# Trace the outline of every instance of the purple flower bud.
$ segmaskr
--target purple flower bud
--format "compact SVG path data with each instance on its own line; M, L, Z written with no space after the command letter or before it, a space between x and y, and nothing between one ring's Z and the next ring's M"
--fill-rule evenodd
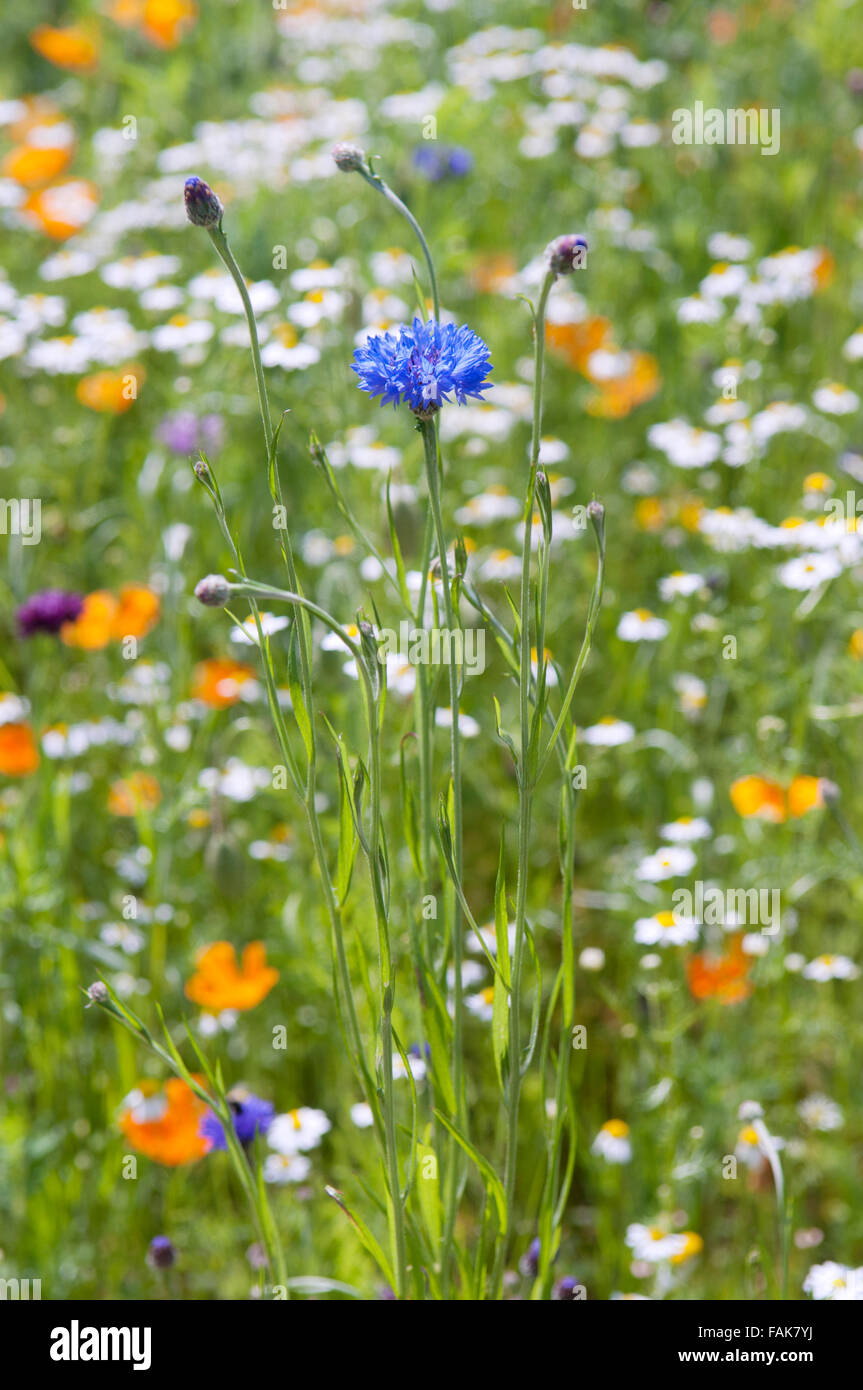
M552 1295L553 1301L576 1301L576 1292L580 1287L577 1280L574 1276L566 1276L559 1280L554 1289Z
M102 981L96 981L88 987L86 992L90 1002L85 1008L91 1008L93 1004L107 1002L109 998L107 987Z
M343 172L354 172L363 170L366 166L366 157L364 151L357 146L350 143L337 143L332 150L332 157L338 169Z
M546 247L546 257L550 270L556 275L567 275L585 267L588 247L586 239L579 235L566 235L557 238Z
M188 220L195 225L209 228L220 224L223 214L223 206L218 197L205 181L195 175L186 180L184 188L184 201Z
M205 606L225 607L231 595L231 585L222 575L208 575L197 584L194 592L197 599Z
M531 1277L535 1277L538 1271L541 1243L539 1238L534 1238L527 1250L519 1262L519 1270L524 1276Z
M148 1249L146 1260L152 1268L161 1269L171 1268L176 1262L176 1251L170 1238L162 1234L153 1238Z
M24 639L40 632L56 634L66 622L73 622L81 613L83 606L83 599L77 594L60 590L46 590L32 596L17 610L16 619L19 633Z

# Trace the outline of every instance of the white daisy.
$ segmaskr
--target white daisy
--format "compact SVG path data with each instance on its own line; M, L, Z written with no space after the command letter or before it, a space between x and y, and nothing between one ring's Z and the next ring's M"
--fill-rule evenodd
M591 1146L591 1151L612 1164L624 1164L630 1161L632 1154L632 1148L629 1136L629 1126L621 1119L611 1119L604 1123L597 1134Z

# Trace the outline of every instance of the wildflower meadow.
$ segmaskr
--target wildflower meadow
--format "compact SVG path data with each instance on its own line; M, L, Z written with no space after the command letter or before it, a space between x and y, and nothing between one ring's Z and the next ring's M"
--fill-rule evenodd
M863 1299L863 1115L860 1090L863 873L863 421L863 30L856 0L655 0L33 0L0 16L0 615L0 1293L20 1301L646 1301L799 1305Z

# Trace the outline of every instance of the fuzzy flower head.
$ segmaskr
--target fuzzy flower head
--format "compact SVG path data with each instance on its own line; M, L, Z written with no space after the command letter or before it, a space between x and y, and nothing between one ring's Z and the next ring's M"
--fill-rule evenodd
M332 157L337 168L342 172L356 172L366 169L366 157L364 151L359 147L350 143L342 142L335 145L332 150Z
M424 324L416 317L411 326L401 326L396 334L371 335L355 353L352 368L358 376L360 389L374 397L381 396L381 405L406 403L419 418L428 418L454 397L459 405L467 404L468 398L482 399L482 392L492 385L486 378L491 366L487 344L465 325L441 324L433 319Z
M572 274L574 270L583 268L586 264L588 244L585 238L579 235L563 235L551 242L546 249L546 256L549 267L556 276Z
M185 180L184 191L184 200L186 212L189 221L196 225L210 228L219 224L223 215L223 206L219 198L205 181L195 175Z
M65 623L75 621L80 615L84 605L83 598L75 593L55 589L40 592L31 596L17 611L16 618L19 634L23 637L30 637L39 632L57 634Z

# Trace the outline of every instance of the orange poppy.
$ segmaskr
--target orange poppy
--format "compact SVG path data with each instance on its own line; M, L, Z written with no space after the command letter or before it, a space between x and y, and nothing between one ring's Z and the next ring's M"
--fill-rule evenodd
M4 160L2 166L2 174L23 187L33 189L39 188L57 178L67 167L72 157L73 149L69 144L41 146L24 144L10 151Z
M780 784L759 776L751 775L739 779L733 783L730 789L730 796L737 813L744 817L756 816L778 823L784 822L789 815L793 818L801 818L808 810L824 806L824 780L810 775L804 775L793 778L786 793Z
M229 659L209 659L197 664L193 672L192 697L200 700L211 707L219 709L231 706L239 699L242 685L255 675L251 667Z
M160 616L160 599L150 588L130 585L121 589L117 608L112 621L112 637L121 641L127 637L143 637L154 627Z
M546 323L546 343L549 349L564 359L570 366L583 371L591 355L602 347L608 346L608 338L612 325L608 319L600 316L594 316L577 323Z
M88 408L100 413L122 414L129 410L135 403L139 389L145 378L144 369L135 363L116 370L104 370L82 378L77 384L76 395L79 402Z
M747 978L749 962L742 949L741 937L735 934L727 952L718 956L707 953L699 953L692 956L686 964L687 983L694 998L699 999L716 998L723 1006L742 1001L751 993L752 987Z
M262 942L254 942L244 947L241 970L237 966L235 948L230 942L219 941L203 949L196 958L196 972L186 984L185 993L190 1000L211 1011L250 1009L264 999L279 979L279 972L266 965L266 950Z
M750 775L735 780L730 789L730 796L735 809L744 818L757 817L779 823L786 819L785 795L781 785L762 776Z
M119 1119L119 1125L132 1148L157 1162L170 1166L179 1166L203 1156L208 1150L208 1143L199 1133L200 1124L208 1108L182 1080L171 1077L160 1090L151 1082L144 1082L127 1098Z
M149 40L161 48L169 49L174 47L179 43L184 31L193 24L197 16L197 6L188 0L145 0L141 24L142 31Z
M20 211L27 222L55 240L65 240L81 230L91 218L97 206L99 194L97 188L86 180L72 179L55 183L41 190L32 192L21 206Z
M650 353L632 352L630 366L627 375L601 382L599 394L590 399L586 407L588 413L598 418L617 419L625 417L636 407L656 395L662 384L656 360Z
M98 64L99 46L95 32L82 26L73 25L61 28L45 25L41 25L29 34L31 46L43 57L56 66L73 71L90 71Z
M822 779L813 776L805 775L796 777L792 781L788 790L788 812L791 817L798 818L802 816L810 809L824 806Z
M143 811L153 810L159 804L162 794L158 781L150 774L138 770L128 778L115 781L110 788L108 802L108 810L115 815L125 817L132 817Z
M30 774L37 769L40 759L38 749L32 728L27 724L9 723L0 726L0 774L11 777L22 777Z
M115 597L108 591L95 591L84 598L82 610L77 619L62 626L60 632L61 639L66 645L85 650L96 650L104 648L110 640L118 606Z

